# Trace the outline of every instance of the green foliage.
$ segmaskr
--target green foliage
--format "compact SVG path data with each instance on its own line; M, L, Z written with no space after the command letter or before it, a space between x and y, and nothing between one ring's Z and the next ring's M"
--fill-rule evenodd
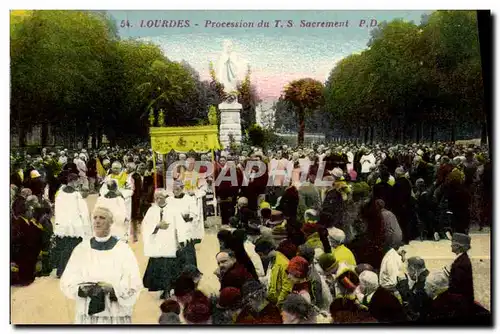
M250 67L248 67L247 73L243 81L237 85L238 101L242 104L241 119L242 132L244 133L251 125L255 123L256 119L256 107L261 101L259 97L255 86L251 82L251 74Z
M248 136L250 143L251 146L262 147L264 144L265 137L265 133L263 129L258 125L257 124L253 124L248 130Z
M97 11L40 11L34 10L11 13L11 75L11 116L14 130L20 134L20 145L23 146L23 134L35 125L42 125L42 145L45 145L44 132L50 124L54 132L64 134L70 142L82 141L87 144L89 135L96 139L93 146L98 146L104 134L113 144L117 142L147 138L147 130L151 123L151 119L158 120L158 110L164 109L165 126L196 125L200 119L206 119L208 107L217 103L216 91L211 87L209 82L200 81L198 73L187 64L170 61L157 45L137 40L118 40L116 25L105 13ZM149 115L152 108L155 115Z
M352 191L352 197L354 201L358 201L362 200L366 198L370 195L370 190L371 192L370 186L365 182L354 182L356 183L351 183Z
M298 139L298 144L302 145L304 141L305 121L306 114L310 113L319 108L324 102L324 87L322 83L316 80L309 78L305 78L290 82L284 89L284 93L281 99L288 102L293 105L298 117L299 124Z
M406 127L428 123L438 122L453 125L459 122L480 122L484 115L482 111L483 91L477 29L476 15L474 11L438 11L423 19L421 26L400 20L385 22L372 31L368 49L358 54L351 55L338 62L330 74L325 86L325 109L340 128L350 131L356 128L380 128L384 136L390 136L394 139L404 139ZM417 141L420 135L417 127Z
M217 108L213 105L212 104L209 108L208 116L209 124L212 125L216 125L218 124L217 119Z

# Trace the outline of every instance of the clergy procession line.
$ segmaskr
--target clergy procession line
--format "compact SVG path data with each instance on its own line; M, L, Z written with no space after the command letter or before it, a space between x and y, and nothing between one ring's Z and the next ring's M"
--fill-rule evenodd
M152 151L145 148L108 148L93 152L62 149L58 154L45 148L35 156L19 151L11 155L11 286L28 286L41 276L50 276L54 269L63 294L76 302L74 322L78 324L132 324L132 312L142 290L160 291L162 300L159 324L315 324L323 317L334 323L466 323L482 324L491 322L491 313L475 301L472 266L467 253L471 246L470 228L476 225L481 229L491 223L491 164L485 148L442 143L388 146L384 144L368 146L347 143L293 148L282 146L264 153L261 148L247 147L237 152L229 149L217 152L213 163L207 155L179 154L174 165L164 171L161 162L153 170ZM207 217L220 213L222 223L217 234L220 251L213 254L218 266L215 273L221 287L216 295L207 295L197 288L202 276L197 262L195 246L205 238ZM450 238L452 252L458 256L442 270L430 272L421 256L406 257L406 247L411 240L437 240ZM145 272L141 275L136 257L130 247L140 236L142 240L144 255L149 258ZM85 199L90 192L100 194L91 213Z

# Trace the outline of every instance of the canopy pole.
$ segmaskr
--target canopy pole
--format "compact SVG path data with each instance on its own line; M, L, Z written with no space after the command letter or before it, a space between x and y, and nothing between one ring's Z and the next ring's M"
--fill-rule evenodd
M153 151L153 157L152 155L153 161L153 165L154 185L155 191L158 187L157 182L157 174L156 161L155 156L156 158L156 153L157 152Z
M214 149L212 147L211 151L212 163L213 167L212 169L213 181L212 183L214 207L214 214L217 218L218 214L218 203L217 199L215 183L216 183L215 176L216 176L215 169L216 168L215 159Z
M162 162L163 168L163 183L164 181L163 187L166 191L167 187L167 155L165 154L162 155L163 160L163 164Z

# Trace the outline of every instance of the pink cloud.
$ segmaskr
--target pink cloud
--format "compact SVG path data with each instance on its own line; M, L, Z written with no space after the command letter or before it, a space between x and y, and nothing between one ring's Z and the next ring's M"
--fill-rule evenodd
M324 74L314 73L279 73L279 74L262 71L263 72L252 72L252 80L255 84L258 92L261 99L277 98L281 95L285 85L291 81L303 78L312 78L324 82Z
M256 87L260 98L264 100L275 99L279 98L281 95L285 85L291 81L303 78L312 78L324 82L326 79L331 69L333 68L336 61L330 62L317 66L310 72L281 73L268 70L270 69L252 69L251 80ZM206 80L210 79L208 71L204 73L200 73L201 79Z

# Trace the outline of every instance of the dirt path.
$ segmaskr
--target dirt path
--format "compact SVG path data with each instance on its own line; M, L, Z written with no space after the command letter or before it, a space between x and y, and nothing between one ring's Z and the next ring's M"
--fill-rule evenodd
M52 276L38 278L30 286L18 288L11 288L11 323L16 324L72 324L74 317L74 301L65 298L59 287L59 280ZM476 299L490 310L490 238L489 234L472 235L472 247L470 255L472 259L474 274L474 283ZM214 231L207 231L206 235L202 242L196 246L198 266L203 275L199 288L206 294L216 293L220 286L216 277L213 273L216 268L215 254L220 250ZM438 270L452 262L454 257L450 250L450 242L443 240L437 243L432 241L418 242L412 242L408 247L408 256L419 255L426 260L427 267L431 270ZM159 306L161 302L159 298L160 292L150 292L143 290L134 309L132 321L135 324L157 324L160 313ZM144 255L141 237L139 242L131 245L137 258L142 276L146 268L148 259ZM88 201L89 209L93 209L97 197L90 195Z

